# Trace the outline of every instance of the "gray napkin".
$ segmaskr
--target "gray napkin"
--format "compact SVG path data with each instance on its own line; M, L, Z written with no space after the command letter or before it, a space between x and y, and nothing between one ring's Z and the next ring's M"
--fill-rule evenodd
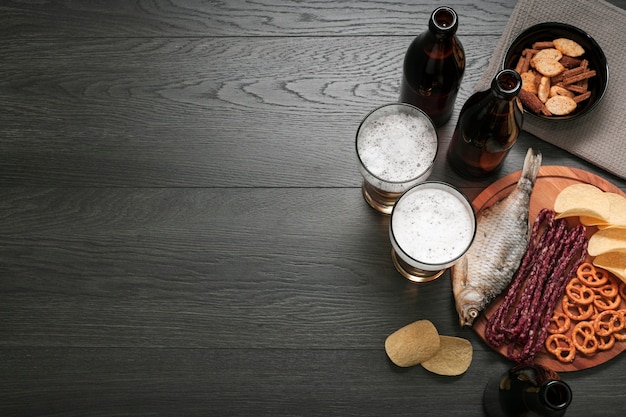
M552 123L525 116L523 129L543 140L567 151L626 180L626 44L622 30L626 25L626 11L602 0L570 0L566 1L520 0L514 10L497 45L486 71L477 84L477 89L486 89L500 68L506 50L515 37L529 26L539 23L552 21L571 24L580 28L590 34L602 48L607 58L609 69L609 83L607 92L602 102L589 114L575 121Z

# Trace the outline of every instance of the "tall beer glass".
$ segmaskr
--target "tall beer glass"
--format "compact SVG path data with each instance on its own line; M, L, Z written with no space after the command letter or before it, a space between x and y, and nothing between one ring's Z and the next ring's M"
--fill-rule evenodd
M392 259L395 267L404 277L415 282L426 282L437 278L449 267L455 264L468 249L473 242L476 230L476 218L472 205L464 194L453 186L442 182L427 181L416 185L404 193L397 201L391 215L389 233L392 246Z
M356 152L358 157L360 173L363 177L362 190L364 198L371 207L384 214L390 214L396 201L400 195L414 185L427 179L432 171L438 148L438 136L432 120L421 110L409 104L403 103L390 103L377 108L368 114L361 123L356 133Z

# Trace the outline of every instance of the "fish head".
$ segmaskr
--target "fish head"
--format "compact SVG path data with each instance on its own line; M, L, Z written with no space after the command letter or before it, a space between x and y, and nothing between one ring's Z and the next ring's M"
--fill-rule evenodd
M459 316L460 322L461 327L466 326L471 326L476 318L480 315L480 311L477 307L471 306L467 306L462 312Z
M457 310L461 327L467 326L471 327L476 318L479 316L484 306L483 298L484 299L483 294L473 288L466 288L462 293L457 302Z

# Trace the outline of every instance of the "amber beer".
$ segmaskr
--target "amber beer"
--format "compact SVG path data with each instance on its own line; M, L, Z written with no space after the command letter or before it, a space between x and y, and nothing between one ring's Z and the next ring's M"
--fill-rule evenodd
M517 99L522 86L521 76L513 70L506 69L499 72L492 81L490 88L475 93L466 101L461 110L447 153L447 159L451 167L459 174L468 178L483 178L497 171L502 165L510 150L516 142L523 125L523 115L522 108Z
M464 75L465 65L465 54L464 49L456 34L458 27L458 17L455 11L450 7L442 6L435 9L432 13L428 23L428 29L414 39L407 50L404 60L400 94L400 101L412 104L425 111L432 119L437 127L446 123L451 117L458 92Z
M416 184L427 179L431 172L435 161L438 145L437 133L431 119L421 110L411 105L403 103L393 103L379 107L367 115L359 126L356 137L356 148L360 171L363 177L362 190L364 198L374 209L385 214L390 214L394 204L401 194Z
M425 282L436 278L457 261L468 250L474 239L476 228L476 219L472 205L463 193L451 185L441 182L424 182L415 186L402 195L396 203L392 212L389 231L392 248L392 259L397 270L405 277L416 282Z

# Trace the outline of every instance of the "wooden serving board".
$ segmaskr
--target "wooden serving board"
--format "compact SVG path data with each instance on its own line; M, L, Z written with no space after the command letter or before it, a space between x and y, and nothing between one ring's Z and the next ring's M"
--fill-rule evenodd
M559 191L572 184L583 183L593 184L604 191L619 193L625 195L620 189L608 181L591 173L579 169L560 166L545 166L540 168L539 174L531 196L529 218L532 223L542 208L552 208ZM622 352L626 347L626 342L617 342L612 349L587 356L577 353L575 360L570 364L561 362L543 348L536 357L536 362L558 372L567 372L590 368L608 361ZM485 189L474 199L473 204L477 213L481 210L493 204L510 193L516 185L522 171L517 171L498 180ZM487 319L501 303L501 297L497 297L473 324L473 330L485 341L484 331ZM587 233L588 237L598 229L594 227L587 227ZM572 226L578 223L578 218L567 219ZM506 345L498 350L498 352L505 356ZM622 300L621 308L626 308L626 301ZM587 261L591 262L592 258L588 254ZM557 310L561 309L559 301Z

